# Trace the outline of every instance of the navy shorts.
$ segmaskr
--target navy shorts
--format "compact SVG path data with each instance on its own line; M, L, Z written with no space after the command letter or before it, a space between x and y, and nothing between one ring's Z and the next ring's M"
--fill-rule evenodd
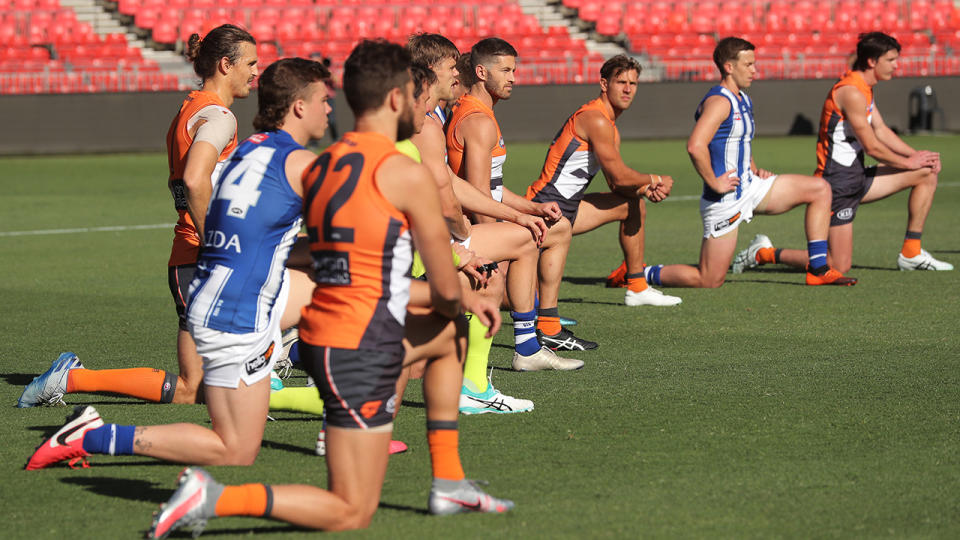
M326 421L329 425L344 428L367 429L391 424L397 406L396 383L402 371L403 354L365 349L343 349L310 345L300 340L299 347L301 361L305 369L315 381L325 408Z
M179 320L179 327L181 330L188 331L186 319L186 301L189 296L189 287L194 277L197 268L196 264L187 264L189 265L168 266L168 284L172 295L174 299L175 305Z
M852 223L861 201L872 185L877 172L877 166L863 168L859 162L855 162L851 167L837 167L823 178L831 185L832 195L831 217L830 226L836 226Z

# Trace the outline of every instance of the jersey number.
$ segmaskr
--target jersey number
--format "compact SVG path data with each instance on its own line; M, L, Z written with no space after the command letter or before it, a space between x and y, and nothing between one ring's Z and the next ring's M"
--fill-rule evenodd
M334 216L347 202L352 195L358 183L364 165L364 156L360 153L350 153L341 157L333 167L333 172L339 172L348 167L350 171L346 179L329 200L326 205L322 224L323 240L329 242L354 243L354 227L333 226L332 221ZM349 252L332 250L312 250L314 277L315 283L338 285L347 285L351 284ZM322 154L312 166L320 169L306 197L307 214L320 187L325 179L330 165L331 154ZM308 233L311 244L318 241L318 230L314 227L308 227Z
M217 191L216 200L228 200L227 215L241 219L245 218L249 208L256 205L261 194L258 189L276 149L265 147L258 147L242 158L221 181Z

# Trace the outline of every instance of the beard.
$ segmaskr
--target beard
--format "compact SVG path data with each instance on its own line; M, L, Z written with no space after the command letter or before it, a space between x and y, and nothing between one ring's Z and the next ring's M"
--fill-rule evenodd
M403 113L398 119L397 130L397 141L405 140L411 138L415 133L414 112L413 107L408 104Z

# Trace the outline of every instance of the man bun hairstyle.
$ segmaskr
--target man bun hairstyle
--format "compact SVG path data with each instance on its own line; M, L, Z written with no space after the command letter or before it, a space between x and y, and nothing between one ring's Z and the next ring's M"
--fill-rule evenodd
M250 33L240 27L230 24L225 24L212 29L202 40L197 33L192 34L187 41L186 57L193 65L195 73L203 80L211 79L215 74L220 59L226 57L233 64L239 61L241 57L240 44L245 42L256 45L256 41Z
M257 131L272 131L281 128L285 117L291 105L294 101L308 97L308 90L311 83L324 81L330 77L330 72L321 62L300 58L284 58L273 63L260 75L258 93L258 111L252 124Z
M345 62L342 87L348 103L355 116L359 116L365 112L379 108L390 91L395 88L401 88L411 80L411 55L404 47L381 39L375 40L363 40L355 47Z

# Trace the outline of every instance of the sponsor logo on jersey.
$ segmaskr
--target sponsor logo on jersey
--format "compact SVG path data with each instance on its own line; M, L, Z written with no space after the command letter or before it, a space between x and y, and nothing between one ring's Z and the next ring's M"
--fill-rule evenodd
M245 368L248 375L252 375L268 366L274 350L275 343L271 342L267 349L259 355L249 360L245 364Z
M268 139L270 137L264 133L258 133L250 136L247 140L255 144L259 144Z
M502 135L499 139L498 143L499 147L503 148L505 147L505 143L503 138Z
M313 258L314 281L319 284L342 285L351 285L350 266L350 256L349 252L328 250L321 250L312 252Z
M217 230L210 229L210 230L205 231L205 247L209 247L227 250L233 249L238 254L242 253L239 238L237 234L233 234L228 238L225 233Z

